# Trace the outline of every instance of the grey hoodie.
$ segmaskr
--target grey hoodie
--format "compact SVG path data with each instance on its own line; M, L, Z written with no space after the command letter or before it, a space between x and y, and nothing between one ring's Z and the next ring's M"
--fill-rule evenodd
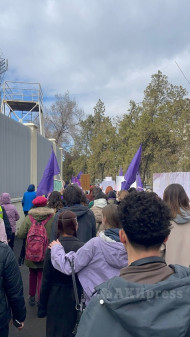
M78 329L77 337L170 337L190 337L190 330L188 331L190 324L190 269L188 268L176 265L171 265L175 273L166 280L155 284L142 284L129 282L120 277L115 277L97 287L97 295L93 297L83 314Z
M184 224L190 222L190 210L185 210L181 208L180 209L181 214L177 214L177 215L173 221L178 224Z

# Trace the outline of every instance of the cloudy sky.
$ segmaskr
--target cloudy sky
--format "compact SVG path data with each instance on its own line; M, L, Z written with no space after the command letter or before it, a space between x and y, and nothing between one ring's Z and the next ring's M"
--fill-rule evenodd
M0 47L9 64L9 69L6 75L6 80L40 82L46 99L51 101L55 93L63 93L68 90L86 114L92 113L96 102L100 98L104 101L106 108L106 115L115 116L126 112L130 100L141 101L143 96L143 92L150 80L151 75L159 70L163 72L173 84L182 85L190 92L190 86L184 78L175 63L176 60L186 76L190 81L190 0L69 0L0 0Z

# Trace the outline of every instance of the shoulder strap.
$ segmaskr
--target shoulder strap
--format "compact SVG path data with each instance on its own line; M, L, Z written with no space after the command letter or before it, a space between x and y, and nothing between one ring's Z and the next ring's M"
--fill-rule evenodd
M78 334L77 333L78 327L80 320L82 314L84 309L85 309L85 301L83 292L82 291L81 302L79 302L78 292L77 287L75 274L74 267L74 259L72 259L72 261L69 260L71 266L72 272L72 277L74 292L75 300L76 304L75 307L77 311L76 323L72 333L74 335Z
M53 215L51 213L47 218L42 221L39 221L39 223L36 219L35 220L33 216L29 215L30 220L32 224L40 223L41 225L45 225L50 219Z
M77 287L75 274L74 267L74 260L72 257L72 261L69 260L71 266L72 272L72 279L74 291L76 305L75 306L76 310L80 310L80 304L79 300Z

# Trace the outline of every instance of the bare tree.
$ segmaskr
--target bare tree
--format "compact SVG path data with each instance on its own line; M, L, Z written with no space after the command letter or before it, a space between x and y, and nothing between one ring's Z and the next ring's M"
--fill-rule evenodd
M55 95L55 103L50 106L50 108L46 109L45 116L45 131L46 137L51 138L55 138L56 144L60 146L72 143L72 141L76 134L82 117L84 114L82 110L78 108L77 104L75 100L70 98L68 91L63 95Z

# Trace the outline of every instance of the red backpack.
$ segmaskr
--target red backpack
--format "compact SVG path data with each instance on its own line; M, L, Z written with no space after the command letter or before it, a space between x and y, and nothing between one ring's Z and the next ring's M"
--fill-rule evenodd
M49 215L44 221L38 222L30 215L29 216L30 220L32 224L28 232L26 243L26 254L25 259L34 262L39 262L43 261L45 256L45 252L48 246L48 239L46 230L45 225L49 220L52 216L53 215Z

